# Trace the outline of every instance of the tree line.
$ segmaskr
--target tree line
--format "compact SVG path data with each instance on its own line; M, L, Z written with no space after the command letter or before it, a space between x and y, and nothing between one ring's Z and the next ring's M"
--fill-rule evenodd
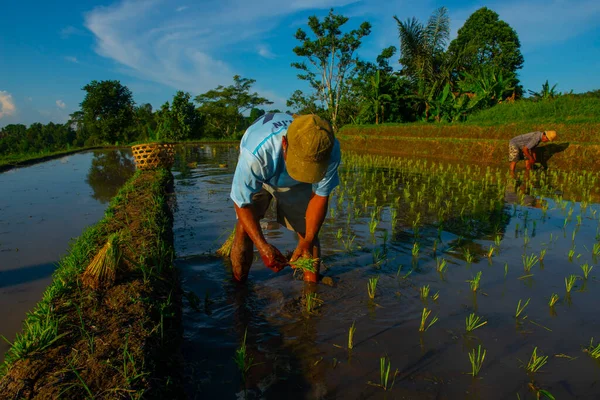
M493 11L485 7L475 11L458 31L457 37L450 42L450 21L447 9L443 7L434 11L426 22L413 18L402 20L393 15L398 31L399 47L386 47L375 60L363 60L357 54L363 39L371 33L371 23L363 22L355 29L344 29L349 18L334 13L333 8L322 20L315 16L308 18L308 30L298 29L295 36L299 43L293 50L299 60L290 65L298 71L298 78L308 84L308 91L295 90L287 101L287 111L301 114L316 113L330 120L335 129L347 124L377 124L387 122L458 122L467 120L471 114L503 102L517 101L523 97L524 91L517 74L524 62L517 33ZM8 125L0 131L0 154L35 152L85 146L155 140L179 141L206 138L237 138L255 120L266 112L281 111L268 108L273 103L252 90L255 80L235 75L231 85L217 87L194 97L188 92L179 91L156 111L150 104L136 105L130 90L116 80L92 81L81 89L86 92L79 111L72 114L67 124ZM562 95L546 82L539 92L530 91L528 101L547 101ZM392 68L393 57L398 57L399 69Z

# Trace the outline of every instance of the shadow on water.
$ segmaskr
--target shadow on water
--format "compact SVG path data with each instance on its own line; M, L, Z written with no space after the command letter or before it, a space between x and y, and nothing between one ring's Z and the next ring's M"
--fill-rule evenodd
M13 286L38 280L45 278L50 277L56 268L56 263L45 263L43 264L35 265L17 268L15 269L0 271L0 288L7 288Z

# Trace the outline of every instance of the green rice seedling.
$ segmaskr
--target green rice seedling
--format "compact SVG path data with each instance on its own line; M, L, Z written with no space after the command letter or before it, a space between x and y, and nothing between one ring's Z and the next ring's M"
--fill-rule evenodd
M314 259L310 258L298 258L298 259L294 261L289 263L295 270L298 270L304 272L308 272L315 273L316 271L315 264L319 262L320 261L318 258Z
M475 313L471 313L466 319L466 331L469 333L476 329L481 327L487 324L487 321L482 320L482 318L478 316L477 317Z
M393 375L392 380L393 381L389 382L391 367L391 362L388 357L380 357L380 383L376 385L384 389L385 391L390 390L393 388L395 382L395 378L398 372L397 369Z
M554 305L558 302L559 298L559 296L555 293L553 293L550 298L550 299L548 303L550 307L554 307Z
M523 255L522 257L523 261L524 270L528 275L530 272L532 267L539 261L538 257L534 254L529 255L531 256L527 256Z
M354 245L354 241L356 237L355 235L350 236L350 235L346 238L348 239L342 239L342 243L347 254L348 253L353 253L355 248Z
M547 249L543 249L540 251L539 260L541 263L544 259L547 251Z
M437 292L432 296L432 300L435 301L437 301L439 298L439 291Z
M81 278L83 285L94 290L105 289L110 287L114 284L116 277L116 273L121 259L120 240L119 233L111 234L106 243L98 252L87 267Z
M480 271L470 280L465 281L471 284L470 285L471 289L474 293L478 291L480 284L481 277L482 273L482 271Z
M391 211L391 226L393 231L394 231L397 224L397 220L398 212L396 208L392 208Z
M371 219L369 223L369 230L371 234L374 234L379 222L376 217L376 211L373 211L371 215Z
M600 242L596 242L598 243L594 243L592 250L592 255L596 257L596 256L600 255Z
M501 242L502 238L500 234L497 234L495 237L495 242L494 240L496 247L499 247Z
M548 358L548 356L542 356L537 354L537 347L535 347L529 360L529 361L525 367L526 371L530 374L534 374L540 370L547 362Z
M488 259L491 259L493 255L496 250L495 246L494 245L490 245L489 248L487 255Z
M424 332L428 330L434 323L438 321L438 317L435 315L427 325L427 321L431 313L431 310L429 310L425 307L423 310L421 320L420 329L419 327L419 332Z
M339 242L342 238L343 236L343 229L341 228L340 227L337 231L336 236L336 238Z
M388 230L386 229L384 229L382 233L382 235L383 247L385 248L387 244L389 236Z
M508 263L505 263L504 268L504 278L506 278L508 271Z
M577 218L577 224L575 225L580 226L582 222L582 218L581 215L577 215L576 220Z
M567 277L565 277L565 282L566 292L569 294L574 286L576 282L577 278L577 276L573 274L572 274Z
M356 330L355 325L355 321L353 321L353 323L351 327L349 328L348 337L348 350L352 350L354 346L354 335Z
M443 273L446 271L447 267L447 262L444 258L438 257L436 259L436 268L439 273Z
M239 348L235 350L235 354L233 358L235 363L240 371L242 375L242 381L245 382L247 377L247 374L253 365L253 357L249 356L247 352L246 342L247 336L247 328L246 328L242 342Z
M316 309L322 302L323 301L318 298L318 294L313 292L314 293L306 293L305 296L305 304L306 310L309 314L313 313Z
M570 249L568 254L568 258L571 263L572 261L573 257L575 253L575 251L574 247Z
M368 284L367 282L368 295L370 299L374 299L376 294L376 289L379 278L379 276L377 276L369 278Z
M593 268L593 266L591 266L586 263L580 266L582 270L584 275L584 279L588 279L589 274Z
M417 258L419 254L420 248L418 242L414 242L413 246L411 251L413 258Z
M591 357L597 360L600 359L600 343L595 346L593 344L593 336L590 341L590 345L585 349L584 348L584 352L588 353Z
M469 358L471 365L471 372L470 374L474 377L478 376L482 367L485 358L486 352L485 348L482 352L481 344L479 345L477 351L474 348L469 354Z
M425 285L421 287L420 286L419 292L420 290L420 299L424 301L429 297L430 287L429 285Z
M468 248L465 248L463 252L465 259L468 264L470 264L473 262L474 258L473 254L472 254Z
M518 319L522 316L521 315L529 303L530 301L530 299L528 299L521 307L521 302L522 300L520 299L517 306L514 318L517 319ZM524 316L523 319L526 319L527 317L528 316Z

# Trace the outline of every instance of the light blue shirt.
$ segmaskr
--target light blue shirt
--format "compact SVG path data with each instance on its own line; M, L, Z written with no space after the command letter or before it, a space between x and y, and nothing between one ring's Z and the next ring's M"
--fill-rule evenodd
M275 188L288 188L302 183L291 178L287 172L283 155L282 139L293 119L291 115L286 113L269 113L259 118L247 129L240 142L240 153L233 179L230 197L240 208L250 204L252 195L260 191L264 182ZM338 167L341 159L340 144L336 138L331 154L328 169L324 178L319 182L312 185L314 194L325 197L329 196L333 189L339 185Z

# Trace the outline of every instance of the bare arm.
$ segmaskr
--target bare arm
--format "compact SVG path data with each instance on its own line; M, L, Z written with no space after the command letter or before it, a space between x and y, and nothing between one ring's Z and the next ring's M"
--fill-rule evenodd
M236 212L238 219L246 233L255 245L265 265L276 272L278 272L288 263L286 259L277 248L267 243L265 239L259 224L258 218L252 206L240 207L234 203Z
M292 262L301 257L311 257L312 255L311 251L314 244L314 240L318 237L318 234L326 216L328 204L328 196L320 196L313 193L308 205L305 216L306 220L306 232L304 237L300 240L296 249L291 259Z
M251 205L243 207L239 207L238 205L234 203L235 210L239 220L243 227L245 232L246 232L260 253L268 244L265 239L259 224L258 218L255 214L253 207Z

